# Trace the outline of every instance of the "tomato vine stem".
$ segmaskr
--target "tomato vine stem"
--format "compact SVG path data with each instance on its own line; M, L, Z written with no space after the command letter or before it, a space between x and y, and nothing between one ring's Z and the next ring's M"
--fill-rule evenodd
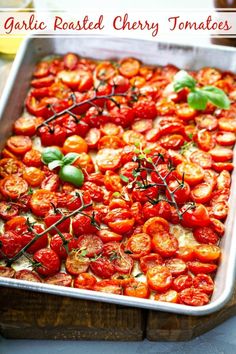
M68 214L61 214L62 216L61 218L44 230L40 233L35 232L35 231L30 222L28 218L27 220L29 232L30 230L35 236L32 240L19 251L14 257L6 259L7 266L9 266L22 256L32 244L44 235L48 233L53 229L54 229L58 232L59 231L57 227L60 224L71 217L76 215L82 213L82 211L91 206L92 206L92 203L86 204L85 205L82 197L80 194L81 205L80 207ZM59 232L58 234L62 239L63 243L66 241L63 235Z

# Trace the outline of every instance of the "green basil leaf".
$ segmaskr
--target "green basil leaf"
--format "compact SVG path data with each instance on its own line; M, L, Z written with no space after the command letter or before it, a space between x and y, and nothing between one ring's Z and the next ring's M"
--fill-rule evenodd
M72 164L77 160L80 155L77 153L71 152L69 153L63 157L63 160L62 158L63 165L67 165Z
M230 101L228 97L223 90L220 89L216 87L210 86L206 86L201 89L201 91L207 96L208 100L216 106L223 109L228 109L230 105Z
M50 147L44 149L42 155L42 159L43 163L48 164L53 161L56 160L61 160L63 157L64 156L58 148Z
M203 110L206 108L208 99L207 98L207 97L203 92L199 90L195 90L194 92L190 92L188 95L187 99L189 106L197 110Z
M51 170L56 169L54 168L61 166L59 167L63 166L63 164L62 160L55 160L53 161L48 164L48 168Z
M173 83L174 91L178 92L179 91L186 87L187 87L191 90L195 88L196 84L196 80L185 71L184 70L180 70L174 77L174 81Z

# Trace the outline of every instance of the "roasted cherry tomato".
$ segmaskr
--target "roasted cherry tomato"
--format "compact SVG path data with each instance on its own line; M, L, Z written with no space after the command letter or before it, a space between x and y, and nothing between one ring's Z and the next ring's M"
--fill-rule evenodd
M209 215L207 210L205 206L201 204L196 204L196 205L192 207L188 207L187 205L182 208L183 213L184 211L182 222L183 225L190 228L197 227L200 225L204 226L208 226L210 222Z
M28 188L28 183L22 178L17 176L11 175L9 175L9 176L0 181L0 190L3 196L4 196L7 198L16 199L20 197L22 195L27 192Z
M31 197L30 202L30 207L32 211L36 216L45 217L49 212L52 208L53 204L56 208L57 204L57 200L56 196L54 192L47 191L47 190L40 189L35 191Z
M32 146L32 142L30 138L28 136L22 135L15 135L17 136L12 136L8 139L6 144L7 146L14 154L21 155L25 154L27 151L31 150Z
M147 274L147 281L149 286L152 290L160 292L164 292L168 290L171 286L172 282L172 276L170 271L167 266L159 265L155 266L155 267L148 269Z
M35 252L33 257L35 262L39 263L39 264L36 269L37 272L42 275L47 276L51 276L55 274L59 271L60 267L60 260L58 256L53 250L47 248L43 248Z

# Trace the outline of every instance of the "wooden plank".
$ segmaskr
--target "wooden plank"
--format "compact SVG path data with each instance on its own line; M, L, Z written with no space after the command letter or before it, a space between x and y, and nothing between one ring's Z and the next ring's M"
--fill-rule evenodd
M102 303L52 295L2 287L0 290L0 332L3 337L10 338L45 339L61 339L102 340L138 341L143 339L145 318L145 311L138 309L118 306L111 304Z
M147 338L151 341L185 341L190 340L196 337L205 333L214 328L236 314L236 289L233 296L230 301L224 308L217 312L206 316L191 316L171 314L162 312L149 311L147 321L147 327L146 334Z

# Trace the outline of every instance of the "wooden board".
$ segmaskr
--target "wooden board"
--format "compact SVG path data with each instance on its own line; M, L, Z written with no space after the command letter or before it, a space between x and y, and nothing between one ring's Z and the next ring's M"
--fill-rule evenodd
M8 338L41 339L59 339L102 340L138 341L143 339L145 319L144 320L145 313L140 309L131 308L102 303L52 295L2 287L0 290L0 334L4 337Z
M191 316L170 314L162 312L149 311L148 315L146 331L146 336L148 340L155 341L185 341L190 340L209 331L225 321L236 314L236 288L233 296L230 301L224 308L217 312L206 316L201 316L199 317Z
M230 302L221 310L211 315L197 317L158 312L119 306L109 304L63 297L52 295L2 287L0 290L0 334L6 338L31 339L63 339L88 340L140 341L145 337L152 341L186 341L207 332L232 316L236 314L236 290Z

